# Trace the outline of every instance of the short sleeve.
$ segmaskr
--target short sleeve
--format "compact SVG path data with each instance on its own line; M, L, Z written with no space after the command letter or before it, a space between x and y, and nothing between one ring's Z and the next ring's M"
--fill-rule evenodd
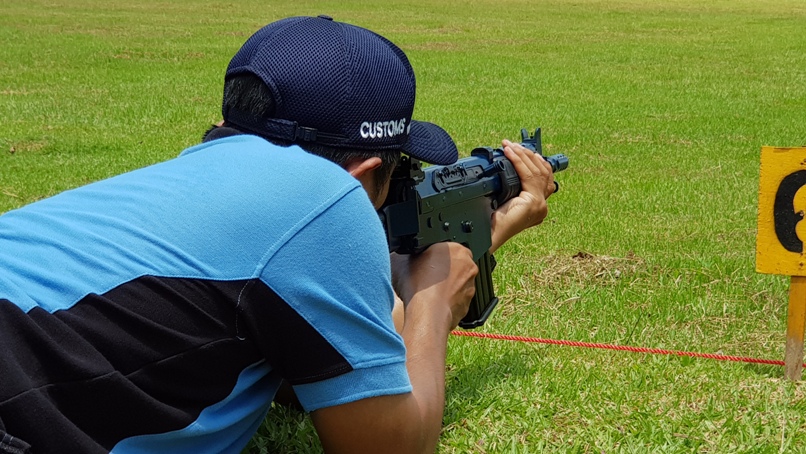
M269 295L261 301L250 304L269 304L273 308L256 321L254 331L261 332L261 323L265 322L259 341L271 365L294 385L300 401L308 411L374 396L409 392L411 388L405 365L405 345L395 330L391 315L394 302L388 249L379 218L362 188L356 185L326 202L305 219L272 251L260 278L267 285Z

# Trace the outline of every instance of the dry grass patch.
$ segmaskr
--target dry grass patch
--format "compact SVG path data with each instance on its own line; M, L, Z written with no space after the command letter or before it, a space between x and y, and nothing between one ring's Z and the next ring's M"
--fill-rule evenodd
M612 285L621 280L635 276L638 272L643 270L646 262L630 251L625 257L615 257L604 255L596 255L581 251L571 256L563 255L555 255L547 256L544 261L545 266L533 275L534 283L540 288L566 287L571 284L582 285Z
M12 143L8 150L9 154L23 153L38 152L45 148L49 143L45 140L37 140L33 141L23 141Z

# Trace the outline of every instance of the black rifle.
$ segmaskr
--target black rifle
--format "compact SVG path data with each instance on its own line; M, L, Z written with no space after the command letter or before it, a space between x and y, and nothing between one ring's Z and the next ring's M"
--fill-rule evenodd
M480 147L473 150L470 157L461 159L452 165L422 167L420 161L404 155L392 175L389 193L379 212L388 239L390 251L405 254L419 253L432 244L447 241L460 242L470 249L479 269L475 284L476 291L467 314L458 325L463 328L471 329L482 325L498 303L493 286L492 275L496 262L489 250L491 246L491 214L499 206L520 193L521 187L519 178L511 162L505 157L501 148ZM521 130L523 146L543 156L540 132L539 127L531 137L526 129ZM556 172L566 169L570 161L564 154L543 157Z

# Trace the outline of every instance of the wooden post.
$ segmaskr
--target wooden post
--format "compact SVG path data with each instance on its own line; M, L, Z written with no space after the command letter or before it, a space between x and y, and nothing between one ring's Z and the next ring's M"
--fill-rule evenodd
M756 271L765 273L791 276L789 296L785 352L785 378L794 381L801 380L804 355L804 328L806 324L806 148L762 147L759 186L758 225L756 251Z
M803 359L804 357L804 329L806 326L806 277L800 276L792 276L790 285L785 355L785 377L790 380L797 381L801 380Z

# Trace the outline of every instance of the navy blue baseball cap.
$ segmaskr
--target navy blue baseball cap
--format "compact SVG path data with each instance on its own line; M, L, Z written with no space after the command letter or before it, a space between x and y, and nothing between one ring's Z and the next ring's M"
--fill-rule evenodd
M435 124L412 120L415 100L415 74L403 51L387 39L369 30L349 24L338 22L327 16L313 17L292 17L268 24L248 39L230 62L225 78L249 73L259 77L268 87L277 106L273 118L267 119L225 107L222 113L228 123L266 137L293 142L312 142L339 148L359 150L399 150L413 157L429 163L442 165L454 163L459 157L456 145L446 131Z

